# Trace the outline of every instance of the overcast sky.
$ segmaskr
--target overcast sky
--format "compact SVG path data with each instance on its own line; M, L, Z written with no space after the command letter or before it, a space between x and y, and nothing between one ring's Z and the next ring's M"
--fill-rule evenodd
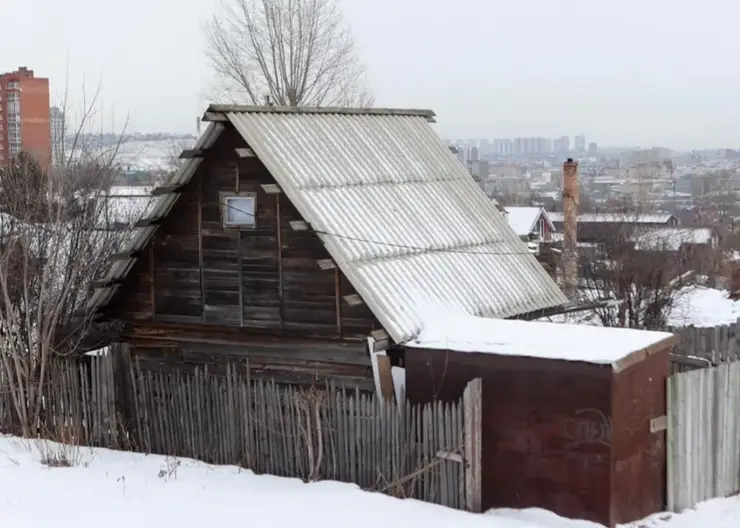
M738 26L740 2L732 0L340 0L369 70L377 106L431 108L438 114L438 132L448 138L583 135L605 146L740 147L740 32ZM66 79L74 96L84 84L90 92L102 81L102 112L110 128L130 111L136 131L192 132L206 102L198 96L207 85L208 69L203 52L202 22L209 17L216 0L0 0L3 45L0 49L0 72L26 65L52 81L52 96L63 93Z

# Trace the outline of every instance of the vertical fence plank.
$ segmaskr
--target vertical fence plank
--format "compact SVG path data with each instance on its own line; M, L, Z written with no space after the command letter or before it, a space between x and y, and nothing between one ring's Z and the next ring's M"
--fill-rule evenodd
M328 478L357 483L361 487L476 511L480 509L480 464L481 380L471 381L460 402L412 405L402 397L397 401L329 385L305 389L251 379L249 367L227 365L225 376L197 368L190 372L142 369L138 362L128 362L125 378L129 384L126 416L121 415L120 368L115 367L116 358L110 353L75 361L59 361L50 365L48 386L44 390L42 426L51 435L68 435L67 440L113 448L130 448L172 456L184 456L222 464L240 464L256 472L304 478ZM0 429L8 429L14 421L4 383L0 379ZM730 477L738 457L725 456L716 462L723 465L721 490L730 487L740 475L737 471ZM740 391L729 390L730 370L723 390L738 399ZM721 418L731 425L724 410ZM740 378L740 372L733 370L734 379ZM719 440L731 441L728 433Z
M464 451L465 471L466 509L476 513L481 511L482 503L482 435L481 431L482 425L482 380L478 378L470 382L464 391L463 400L464 424Z

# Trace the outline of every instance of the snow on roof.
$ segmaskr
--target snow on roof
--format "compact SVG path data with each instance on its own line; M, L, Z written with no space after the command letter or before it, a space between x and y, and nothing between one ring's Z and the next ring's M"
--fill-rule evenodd
M736 301L729 298L729 293L725 291L698 286L690 286L681 291L675 300L667 318L667 323L674 327L680 327L693 325L699 327L709 327L736 323L740 317L740 300Z
M579 361L600 364L614 364L633 353L674 337L672 333L619 328L609 328L596 326L483 318L479 317L452 315L428 322L424 327L418 338L404 345L414 348L449 350L572 361Z
M641 229L630 237L635 244L635 248L639 250L664 250L677 251L685 244L709 244L714 236L711 228L703 227L662 227L660 228L647 228Z
M512 206L510 207L505 207L508 222L517 235L522 236L526 236L537 229L536 228L535 224L543 210L541 207L520 207Z
M626 213L588 213L584 214L579 214L577 218L578 222L591 223L626 223L631 224L648 223L657 224L666 223L674 216L670 214L648 214ZM562 223L565 215L561 212L548 212L549 216L552 222Z

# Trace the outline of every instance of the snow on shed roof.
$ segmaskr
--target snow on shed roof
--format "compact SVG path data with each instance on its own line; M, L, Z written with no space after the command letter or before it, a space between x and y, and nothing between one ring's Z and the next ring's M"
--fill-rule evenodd
M650 214L628 213L586 213L584 214L579 214L577 218L578 222L591 223L616 223L637 224L641 223L656 224L668 223L669 220L675 216L666 213ZM561 223L565 220L563 212L548 212L551 221Z
M536 223L541 214L550 225L551 230L553 227L544 208L540 207L527 207L509 206L504 208L508 214L507 221L517 235L522 236L528 235L537 229Z
M472 352L605 364L610 364L619 371L619 362L632 354L654 346L675 338L672 333L630 329L516 320L507 320L455 315L430 320L424 327L418 338L404 345L414 348L449 350L463 352Z
M392 338L399 343L415 337L422 328L422 314L452 309L455 313L501 317L515 316L565 304L567 299L509 226L503 216L429 125L434 113L420 110L240 107L212 105L206 114L209 119L221 121L211 125L194 148L206 150L229 123L235 127L312 229L317 233L338 265ZM191 178L201 158L188 159L166 185L182 184ZM162 196L150 217L163 217L172 206L178 195L170 194ZM141 250L156 226L140 229L128 250ZM108 279L124 277L133 264L133 259L116 261ZM97 292L94 302L99 306L110 301L112 290Z

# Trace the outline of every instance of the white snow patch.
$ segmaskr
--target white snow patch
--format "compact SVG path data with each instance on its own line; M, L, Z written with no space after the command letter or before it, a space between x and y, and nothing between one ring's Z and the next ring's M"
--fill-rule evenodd
M566 519L540 509L510 510L492 510L480 516L413 500L400 500L381 494L361 491L357 486L329 481L307 484L295 479L256 475L232 466L211 466L195 461L80 447L76 454L77 466L65 468L49 468L40 463L39 445L32 441L0 436L0 526L18 528L122 528L169 525L181 528L243 524L246 520L279 528L347 528L376 528L380 526L418 525L427 528L597 528L601 525L585 521ZM680 515L659 514L621 528L737 528L740 524L740 499L732 497L708 501ZM58 453L61 449L51 446L51 452ZM49 444L40 451L48 451Z
M474 352L586 362L601 364L611 364L627 356L631 353L645 348L671 337L671 333L618 328L607 328L598 326L495 319L453 314L427 322L416 340L405 343L410 347L432 349L444 349L465 352Z
M670 326L679 327L693 325L699 327L709 327L730 324L734 324L740 317L740 301L731 300L727 291L698 286L692 286L685 289L678 295L668 316L667 321Z
M536 229L535 224L540 215L542 208L540 207L506 207L505 209L507 213L507 221L518 236L526 236Z

